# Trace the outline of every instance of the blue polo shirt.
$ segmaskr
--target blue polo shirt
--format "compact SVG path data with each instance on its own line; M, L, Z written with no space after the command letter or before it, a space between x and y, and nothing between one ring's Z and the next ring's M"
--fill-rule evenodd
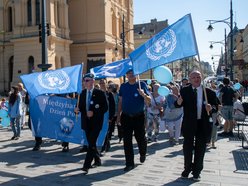
M124 83L120 86L119 96L122 97L122 112L126 114L136 114L140 113L144 111L144 99L139 93L137 89L139 88L139 86L138 82L132 85L128 82ZM140 82L141 86L141 90L142 88L147 95L148 95L148 90L146 85L144 82Z

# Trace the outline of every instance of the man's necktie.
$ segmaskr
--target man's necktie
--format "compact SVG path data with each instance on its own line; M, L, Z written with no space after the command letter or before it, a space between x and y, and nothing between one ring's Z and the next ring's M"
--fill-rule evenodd
M193 89L194 95L195 96L197 97L197 88L195 88Z
M196 101L197 104L197 88L194 88L193 90L194 94L194 98Z
M91 99L91 91L88 91L87 102L87 112L89 110Z
M197 89L195 88L193 89L194 95L194 99L196 107L197 113L197 119L198 117L198 111L199 113L198 109L197 96Z

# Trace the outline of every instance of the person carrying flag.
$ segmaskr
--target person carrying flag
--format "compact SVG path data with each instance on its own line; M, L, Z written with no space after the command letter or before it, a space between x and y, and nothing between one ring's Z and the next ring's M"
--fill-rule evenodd
M132 144L133 132L135 137L138 144L140 156L140 163L144 163L146 159L147 145L147 140L145 134L145 122L144 105L145 101L148 105L152 99L148 95L148 90L146 85L144 82L140 82L140 88L138 82L136 81L136 77L133 73L133 70L128 70L126 76L129 82L124 83L120 86L117 122L121 124L123 128L124 151L125 153L126 166L123 171L131 171L135 166L134 161L133 142Z

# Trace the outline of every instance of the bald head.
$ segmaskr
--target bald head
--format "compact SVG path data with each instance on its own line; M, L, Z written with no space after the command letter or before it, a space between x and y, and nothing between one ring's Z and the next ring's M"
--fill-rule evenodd
M202 77L201 78L201 73L198 71L192 71L189 76L190 80L190 82L192 85L192 86L196 88L200 86Z

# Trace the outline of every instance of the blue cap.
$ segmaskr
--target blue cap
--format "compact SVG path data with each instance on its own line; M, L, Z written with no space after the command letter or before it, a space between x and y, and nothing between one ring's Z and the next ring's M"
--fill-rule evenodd
M132 70L131 68L127 70L126 74L130 72L133 72L133 68Z
M94 74L90 73L88 73L84 75L83 79L88 78L94 79Z

